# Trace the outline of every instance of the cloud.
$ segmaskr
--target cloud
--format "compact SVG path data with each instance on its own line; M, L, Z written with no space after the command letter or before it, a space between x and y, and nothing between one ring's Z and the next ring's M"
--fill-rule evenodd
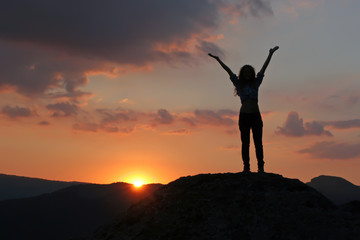
M98 109L96 110L102 117L101 123L105 125L111 124L115 124L130 121L135 121L137 117L138 114L133 111L129 110L123 110L119 109L114 111L106 109Z
M77 105L67 102L59 102L61 103L50 104L46 105L47 109L53 111L52 117L66 117L78 114L79 108Z
M78 131L91 132L96 133L94 132L102 131L108 133L123 133L128 134L134 131L136 129L133 127L125 127L123 128L108 126L101 124L95 123L84 122L80 123L77 123L73 124L72 128Z
M244 0L240 1L236 1L236 3L235 3L228 1L219 1L221 5L223 11L224 11L229 15L234 18L235 17L249 17L247 16L261 17L266 16L273 15L273 12L271 8L270 3L269 1L259 0Z
M298 17L299 15L299 11L303 9L310 10L312 10L318 7L324 3L326 1L324 0L290 0L286 1L283 1L283 2L281 6L280 11L282 11L292 16L293 17Z
M125 98L121 100L120 99L119 104L123 104L128 102L130 100L127 98Z
M150 129L154 130L161 126L162 126L168 129L159 134L168 135L190 135L192 129L208 126L223 128L225 133L232 127L236 126L233 118L238 118L238 113L232 110L226 109L221 109L217 111L207 110L196 110L192 112L174 113L169 112L167 109L160 109L155 112L149 112L135 111L121 108L115 109L97 109L91 112L81 111L76 107L72 110L71 106L78 106L74 104L66 103L68 104L62 104L52 105L51 110L55 111L54 116L74 116L76 123L72 125L74 130L92 132L98 132L100 131L112 133L130 133L137 129Z
M44 126L50 125L50 122L46 121L41 121L37 124L39 125Z
M89 97L90 93L80 91L79 88L87 84L89 75L98 74L116 75L120 72L125 72L129 69L147 68L154 62L188 62L198 55L210 51L223 56L223 51L216 45L213 33L218 29L220 17L224 9L232 7L232 12L238 16L252 15L258 16L271 11L269 4L265 1L259 0L244 0L233 3L231 1L189 0L174 1L162 0L151 1L147 0L109 0L105 1L91 0L66 1L60 0L39 0L35 1L23 0L2 0L1 4L0 13L1 30L0 35L0 64L2 68L0 75L0 90L11 89L21 94L31 97L36 97L46 95L59 98L66 97L73 100L85 97Z
M281 135L292 137L300 137L310 135L314 135L319 136L323 135L328 136L332 136L331 132L325 130L323 124L320 122L315 121L311 122L303 123L303 119L299 117L299 113L292 111L294 112L289 112L289 113L285 122L282 127L278 127L275 133Z
M338 143L331 141L326 141L322 142L319 142L307 148L297 151L300 153L308 154L312 157L322 159L350 159L355 157L360 156L360 144Z
M30 117L35 115L37 114L30 109L29 108L16 106L14 107L7 105L8 106L4 106L1 110L1 113L12 119L26 117Z
M93 123L75 123L77 124L73 124L73 129L81 131L90 132L97 132L99 128L99 124Z
M350 119L352 120L334 121L325 121L321 123L325 126L329 126L332 127L336 129L345 129L360 128L360 119Z
M220 110L216 111L210 110L195 110L192 117L183 118L182 121L192 126L203 125L224 126L230 126L235 124L235 122L232 118L238 114L234 111L230 110Z
M183 128L179 129L169 130L163 133L163 135L190 135L191 133L192 132L188 129Z
M207 0L187 0L177 1L159 0L155 1L141 0L124 0L120 1L116 0L101 1L95 0L82 0L72 1L54 0L50 1L44 0L31 1L23 0L16 0L12 1L2 1L2 7L0 11L0 21L8 23L2 26L1 38L12 41L29 42L57 48L78 55L109 60L124 64L144 65L147 61L158 60L168 60L173 53L177 57L189 54L180 47L169 54L154 49L155 45L159 43L169 45L175 44L181 46L194 36L208 35L208 30L216 30L218 12L217 5Z
M75 130L89 132L96 132L101 131L109 133L130 133L134 131L136 124L140 124L140 122L143 118L145 114L143 113L119 108L114 110L110 109L96 109L92 114L88 113L81 119L77 119L77 123L73 124L72 128Z
M23 46L18 44L0 41L0 64L2 69L0 72L0 90L6 89L10 89L31 98L38 97L63 98L70 98L76 100L85 97L89 97L93 94L80 91L78 88L87 84L88 80L87 71L94 70L101 72L106 72L112 69L111 65L99 62L92 59L86 59L79 57L67 55L51 49L44 49L38 46L32 44Z
M159 125L165 124L165 125L173 123L175 119L174 120L174 116L169 113L166 109L159 109L157 113L152 121L154 126Z

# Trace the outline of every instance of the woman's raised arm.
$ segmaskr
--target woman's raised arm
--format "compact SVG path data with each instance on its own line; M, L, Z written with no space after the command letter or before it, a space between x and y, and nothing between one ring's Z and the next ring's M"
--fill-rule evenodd
M213 58L216 59L223 68L229 75L230 76L234 75L234 74L229 67L222 62L218 56L215 56L210 53L208 55Z
M280 48L277 46L273 48L272 47L269 51L269 54L263 66L260 71L260 74L264 75L266 69L269 63L274 52Z

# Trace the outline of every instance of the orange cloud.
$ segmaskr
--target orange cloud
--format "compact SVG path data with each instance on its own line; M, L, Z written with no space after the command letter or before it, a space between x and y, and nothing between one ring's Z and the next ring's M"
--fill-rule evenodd
M192 132L188 129L182 128L181 129L169 130L161 134L166 135L190 135L191 133Z

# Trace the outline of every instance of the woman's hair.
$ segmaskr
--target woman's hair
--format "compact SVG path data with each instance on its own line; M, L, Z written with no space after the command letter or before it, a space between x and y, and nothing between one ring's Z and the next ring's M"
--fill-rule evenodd
M240 90L241 90L247 85L253 88L256 88L256 82L255 73L255 69L250 65L245 65L240 69L239 74L238 80L239 82ZM244 76L247 71L250 71L250 79L246 79ZM239 94L236 88L235 87L234 94L235 96Z

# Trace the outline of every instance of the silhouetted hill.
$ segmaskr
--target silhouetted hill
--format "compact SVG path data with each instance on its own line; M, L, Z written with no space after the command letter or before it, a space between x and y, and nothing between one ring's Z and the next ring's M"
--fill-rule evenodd
M338 205L344 204L356 200L360 201L360 186L357 186L346 180L340 177L329 176L321 175L321 176L314 178L307 184L315 189L321 193L330 200Z
M39 195L56 191L60 189L81 183L79 182L73 182L53 181L37 178L32 178L19 176L11 175L0 174L0 200L12 199L21 198L31 197Z
M108 222L118 214L125 210L131 205L150 194L161 185L157 184L144 185L141 189L135 189L132 184L122 183L107 184L109 185L91 184L82 184L69 187L52 193L30 198L0 201L0 240L21 239L32 240L54 240L61 239L63 240L75 237L90 235L98 227Z
M281 240L308 240L339 239L356 240L360 239L360 221L358 217L339 209L317 191L296 179L288 179L276 174L238 173L234 174L228 173L226 174L205 174L181 178L162 187L149 197L130 207L125 214L119 215L113 222L98 229L91 239L104 240L123 240L127 239L136 240L169 240L198 239L227 240L231 239L262 240L272 239Z
M342 210L353 213L354 214L359 215L360 218L360 201L352 201L350 202L349 202L340 206Z

